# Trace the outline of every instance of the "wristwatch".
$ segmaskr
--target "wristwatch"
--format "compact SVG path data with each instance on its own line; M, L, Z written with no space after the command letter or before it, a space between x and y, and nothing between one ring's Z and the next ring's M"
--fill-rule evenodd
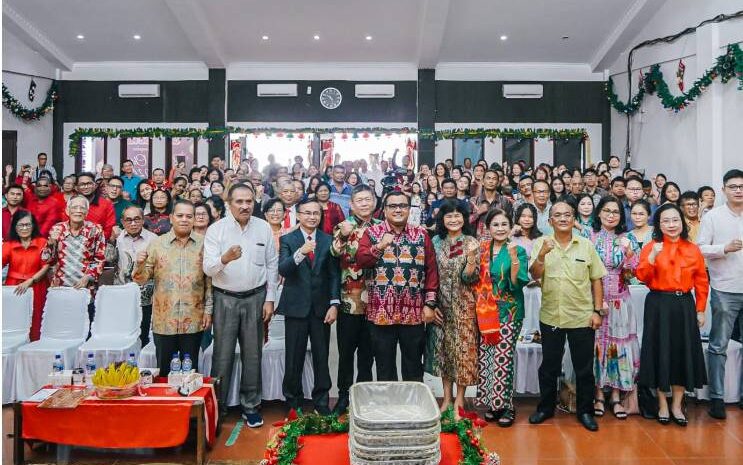
M424 305L427 306L432 309L435 309L437 306L438 305L436 301L430 300L431 301L426 301Z
M604 317L607 313L608 312L604 309L595 309L592 311L602 317Z

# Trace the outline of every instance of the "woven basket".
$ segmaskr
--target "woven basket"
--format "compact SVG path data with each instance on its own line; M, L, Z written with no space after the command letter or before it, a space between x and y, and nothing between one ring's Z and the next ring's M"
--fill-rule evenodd
M97 397L101 399L111 400L116 399L123 399L132 397L138 394L139 380L123 386L95 386L95 392Z

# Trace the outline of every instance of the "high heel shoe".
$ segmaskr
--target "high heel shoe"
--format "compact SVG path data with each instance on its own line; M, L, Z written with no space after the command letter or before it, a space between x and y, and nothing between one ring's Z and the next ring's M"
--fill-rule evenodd
M670 422L670 418L667 416L661 416L659 413L656 418L657 422L664 426L669 424Z
M670 418L673 422L682 427L686 427L688 424L688 419L686 418L682 418L676 417L671 411L670 416Z

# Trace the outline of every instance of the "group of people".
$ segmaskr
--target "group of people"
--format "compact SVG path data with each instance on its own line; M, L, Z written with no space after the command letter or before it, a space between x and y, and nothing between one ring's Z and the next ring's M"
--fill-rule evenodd
M213 342L212 376L231 380L236 343L241 357L240 405L248 427L261 427L261 356L267 328L275 314L282 316L285 328L285 371L282 388L288 408L302 407L302 373L309 340L314 374L312 400L315 411L328 415L331 383L328 362L331 324L337 323L339 396L334 413L347 411L351 384L376 379L382 381L398 380L397 354L399 349L402 380L422 381L424 372L443 378L443 409L453 406L458 417L467 386L477 386L477 403L486 409L485 418L507 428L514 423L514 355L524 319L524 288L541 287L540 334L543 358L539 371L540 403L528 421L539 424L555 414L565 341L569 344L576 384L576 411L579 422L592 432L599 428L595 418L609 412L621 420L628 416L621 399L638 388L657 391L657 421L685 425L684 394L709 382L712 417L725 418L724 381L727 347L743 308L743 170L732 169L725 174L720 187L725 200L715 207L715 189L707 186L686 193L660 173L650 180L634 169L621 170L617 157L580 171L544 164L531 168L523 162L502 165L468 160L456 167L452 160L414 171L406 154L399 166L372 153L369 165L337 164L322 173L313 165L305 169L300 156L291 167L272 167L262 172L254 159L228 170L219 156L207 167L155 169L148 180L135 176L131 161L123 161L120 176L106 164L98 174L83 172L67 176L59 186L45 154L39 154L37 168L25 167L18 176L6 167L3 194L3 266L8 266L5 285L17 285L16 292L35 292L31 339L38 339L47 286L70 286L95 290L107 265L114 268L113 283L137 282L142 288L142 345L148 344L151 327L161 374L166 375L173 352L194 354ZM639 340L628 285L644 282L650 290L645 302L643 340ZM706 368L699 329L703 325L710 285L712 317ZM228 391L220 392L220 409L226 409Z

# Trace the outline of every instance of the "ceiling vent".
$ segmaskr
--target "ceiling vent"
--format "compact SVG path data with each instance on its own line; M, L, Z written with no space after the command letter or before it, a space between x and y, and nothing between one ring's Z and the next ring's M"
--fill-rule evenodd
M120 84L118 87L118 94L120 98L155 98L160 97L160 84Z
M295 83L291 83L287 84L257 84L257 97L297 97L298 93L298 85Z
M355 87L355 97L360 99L365 98L395 98L395 84L357 84Z
M543 85L539 84L503 84L503 97L510 99L538 99L543 97Z

